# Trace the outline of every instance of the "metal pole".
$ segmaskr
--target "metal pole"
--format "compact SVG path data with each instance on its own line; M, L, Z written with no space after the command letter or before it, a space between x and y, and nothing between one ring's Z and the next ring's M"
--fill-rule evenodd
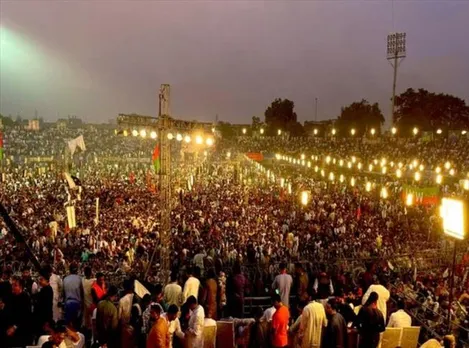
M394 62L393 66L394 70L393 82L392 99L391 109L391 113L393 124L397 123L396 122L395 115L395 102L396 86L397 78L398 58L398 54L397 50L396 50L394 58Z
M315 122L317 122L318 105L318 99L316 96L315 101Z
M450 286L449 302L448 315L448 332L450 335L451 331L451 311L453 299L454 285L454 280L456 264L456 260L457 242L458 241L454 240L453 253L452 272L451 271Z

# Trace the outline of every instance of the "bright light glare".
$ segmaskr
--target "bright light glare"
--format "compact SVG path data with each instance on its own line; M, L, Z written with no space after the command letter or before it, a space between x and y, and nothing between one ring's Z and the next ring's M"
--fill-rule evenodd
M406 197L406 205L408 206L412 206L413 204L414 197L412 193L408 193Z
M466 225L467 223L465 217L465 205L464 201L450 198L443 198L440 213L443 220L443 227L444 233L455 238L460 239L464 239L465 234L467 226Z
M305 159L305 155L303 154L301 154L301 159L304 160Z
M414 176L414 180L416 181L420 181L421 177L421 176L420 172L416 172Z
M417 135L419 131L417 127L416 127L414 128L413 129L413 134L416 135Z
M188 135L187 134L184 138L184 140L187 144L188 143L191 141L191 137Z
M469 190L469 180L467 179L466 178L463 182L463 186L464 190Z
M309 200L309 196L307 191L302 191L301 196L301 204L305 206L307 205Z
M355 186L356 181L355 178L352 177L350 181L350 184L352 187Z
M279 128L278 133L279 136L280 134L281 136L282 132Z
M438 134L442 134L442 129L439 129L435 132Z
M439 173L436 177L436 183L438 184L442 184L443 178L444 177L440 174Z
M453 176L455 175L455 171L452 167L449 172L450 175Z
M168 133L167 136L168 139L171 140L174 138L174 137L172 133Z
M397 178L401 178L402 177L402 173L401 169L397 169L396 174Z
M440 167L436 167L435 170L435 171L438 175L441 171L441 168Z
M351 134L352 136L355 135L356 131L353 127L351 130Z
M196 143L197 144L199 145L203 143L203 139L202 136L198 135L197 135L195 139Z
M178 133L176 136L176 140L178 141L182 141L183 137L182 135Z
M134 136L138 136L139 133L138 132L135 128L133 131L132 129L132 135Z
M243 134L246 134L247 130L246 128L243 128L242 131Z
M370 131L371 135L375 135L376 131L375 128L372 128Z
M397 128L395 127L393 127L391 131L394 136L397 132Z
M157 133L154 131L153 130L150 134L150 136L152 139L156 139L157 137Z
M262 127L260 130L260 134L264 134L264 130Z
M336 133L336 129L334 129L336 128L332 129L332 135L335 135Z
M318 133L318 129L314 129L313 133L315 134L313 135L317 135Z
M451 168L451 163L448 161L447 161L444 166L447 170Z
M206 141L206 145L208 146L212 146L214 141L213 142L213 138L207 138Z
M367 192L370 192L372 187L372 186L371 182L367 182L365 187Z
M145 138L147 134L145 129L142 129L140 132L140 136L143 138Z
M128 136L128 131L126 130L124 130L123 133L124 136Z
M386 188L384 187L383 187L380 193L380 195L383 199L387 199L388 197L388 192Z

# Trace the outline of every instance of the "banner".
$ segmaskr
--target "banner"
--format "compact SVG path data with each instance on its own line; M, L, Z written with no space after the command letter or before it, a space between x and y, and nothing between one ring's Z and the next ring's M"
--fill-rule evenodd
M403 185L403 200L405 201L408 194L414 194L414 200L415 204L430 205L438 204L439 198L439 189L437 186L429 187L417 187L409 185Z
M262 153L257 153L254 152L250 153L246 153L246 156L252 160L260 162L261 161L265 158L264 157Z

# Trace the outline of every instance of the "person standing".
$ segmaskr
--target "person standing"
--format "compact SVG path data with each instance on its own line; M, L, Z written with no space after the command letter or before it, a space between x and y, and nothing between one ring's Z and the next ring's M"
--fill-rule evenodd
M134 330L130 324L131 316L131 312L133 303L134 293L134 284L132 280L128 279L124 281L124 288L125 294L119 301L118 313L119 315L119 322L121 333L121 346L124 348L129 347L133 347L134 343Z
M83 313L83 304L84 293L82 280L80 276L78 276L78 266L75 262L70 265L70 274L64 278L63 283L65 320L65 321L68 326L71 322L76 330L79 328L81 323L80 319Z
M161 306L157 305L151 305L151 317L154 323L152 327L148 336L146 344L146 348L170 348L170 338L168 322L165 318L161 316Z
M291 286L293 282L291 275L287 274L286 267L287 269L286 263L280 263L280 274L276 276L272 285L272 290L278 290L283 304L289 308L289 299Z
M199 304L194 296L190 296L187 301L189 308L192 311L190 317L188 325L188 329L186 335L187 343L187 347L192 348L204 348L204 338L203 334L204 328L205 313L203 307Z
M118 298L118 289L114 286L110 286L107 293L102 301L101 300L97 306L96 313L96 324L97 340L101 346L106 344L108 348L114 348L118 347L119 338L118 329L119 320L118 319L118 310L114 304Z
M175 335L178 339L183 340L185 336L183 331L182 330L180 322L178 317L179 311L178 307L174 304L169 306L167 313L163 314L163 315L166 319L168 322L169 326L170 342L169 347L172 348L173 344L174 337Z
M228 293L230 295L230 299L231 315L236 318L244 318L244 297L246 290L248 287L248 281L242 272L240 263L236 262L233 268L233 277L231 278L230 287Z
M405 308L405 302L401 297L397 302L397 306L398 310L390 316L389 321L387 327L394 328L398 328L411 327L412 325L412 320L409 314L406 313Z
M61 301L63 289L63 283L61 277L55 274L53 268L49 265L44 266L44 271L50 274L49 283L53 291L53 320L56 322L62 318L62 309L58 306Z
M388 289L382 285L380 283L378 277L375 276L373 280L374 284L371 285L363 296L362 301L362 305L364 305L367 301L369 297L372 292L375 292L378 296L377 308L380 310L384 318L384 319L386 323L387 311L387 301L388 301L390 297L390 293Z
M359 333L359 348L377 348L380 341L380 333L385 331L385 323L383 313L378 308L378 304L379 296L376 292L372 292L369 296L366 303L360 310L355 323Z
M11 286L12 288L12 294L9 299L5 308L7 313L6 318L7 318L6 345L8 347L18 347L30 345L32 340L31 333L31 325L30 325L32 317L31 308L31 301L29 295L24 290L24 284L22 279L18 277L13 277Z
M313 301L304 307L302 314L302 317L300 325L300 336L303 336L302 341L301 348L321 348L322 331L327 325L327 320L324 307L320 302Z
M273 316L271 324L272 332L272 346L275 348L282 348L288 346L288 326L290 315L288 307L283 304L280 295L276 294L273 297L273 304L276 310Z
M340 348L346 348L348 345L348 341L347 326L345 320L341 314L337 312L338 307L338 303L334 297L328 300L325 309L328 321L328 323L325 334L324 339L323 347Z
M309 297L308 291L309 281L308 276L303 267L301 263L297 263L295 266L296 270L298 287L297 288L297 296L300 301L308 301Z
M82 280L83 284L84 296L84 308L83 321L83 325L87 330L91 330L91 319L92 313L95 307L93 306L92 287L96 280L92 278L92 272L91 267L87 266L84 270L84 274L85 276Z
M204 302L205 306L204 307L206 311L206 318L217 320L217 308L218 310L217 301L217 293L218 289L215 272L214 268L210 268L207 273L207 279L205 283L204 292Z
M183 296L183 302L185 302L190 296L194 296L197 300L200 286L200 280L193 276L193 269L189 267L188 272L188 276L189 276L184 285Z
M164 301L168 306L175 305L179 307L183 304L181 302L182 292L182 288L177 282L177 273L172 272L170 278L170 283L165 286L164 291Z
M50 323L53 318L53 291L51 286L49 282L50 276L45 270L41 270L38 281L40 286L39 291L36 295L35 298L34 315L36 327L36 331L35 331L38 335L42 335L44 331L44 327L45 323Z

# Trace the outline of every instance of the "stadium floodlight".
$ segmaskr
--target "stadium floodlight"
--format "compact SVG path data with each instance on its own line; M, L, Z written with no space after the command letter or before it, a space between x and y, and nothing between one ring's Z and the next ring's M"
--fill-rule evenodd
M197 135L195 139L196 144L201 145L203 143L203 139L202 136L198 135Z
M262 128L261 127L260 132L261 135L264 134L264 129Z
M157 133L155 131L151 131L150 136L152 139L156 139L157 137Z
M392 127L391 132L394 136L397 132L397 128L396 127Z
M441 133L442 135L442 129L437 129L436 133L440 135Z
M397 70L400 63L398 59L403 60L406 56L406 33L390 33L387 37L387 59L390 63L393 68L393 81L392 98L391 111L392 119L394 124L396 123L395 110L395 100L397 77Z
M443 198L441 207L440 212L443 222L443 230L445 234L454 238L461 240L465 238L467 231L468 226L467 207L467 203L463 200L451 198Z
M168 140L172 140L174 137L172 133L168 133L167 136Z
M176 140L178 141L182 141L183 139L183 137L179 132L176 136Z
M308 191L302 191L301 194L301 204L305 206L308 204L309 200L309 195Z
M143 138L145 138L147 134L145 129L142 129L140 132L140 136Z
M186 143L190 143L191 139L192 138L188 135L187 134L184 138L184 140Z
M213 138L209 137L206 139L206 145L208 146L212 146L214 142Z
M246 134L247 133L247 129L245 128L243 128L242 131L243 134Z
M136 137L137 135L138 137L139 132L135 129L133 130L132 131L132 135Z
M416 127L414 127L412 133L413 131L413 135L415 136L419 133L419 129Z

